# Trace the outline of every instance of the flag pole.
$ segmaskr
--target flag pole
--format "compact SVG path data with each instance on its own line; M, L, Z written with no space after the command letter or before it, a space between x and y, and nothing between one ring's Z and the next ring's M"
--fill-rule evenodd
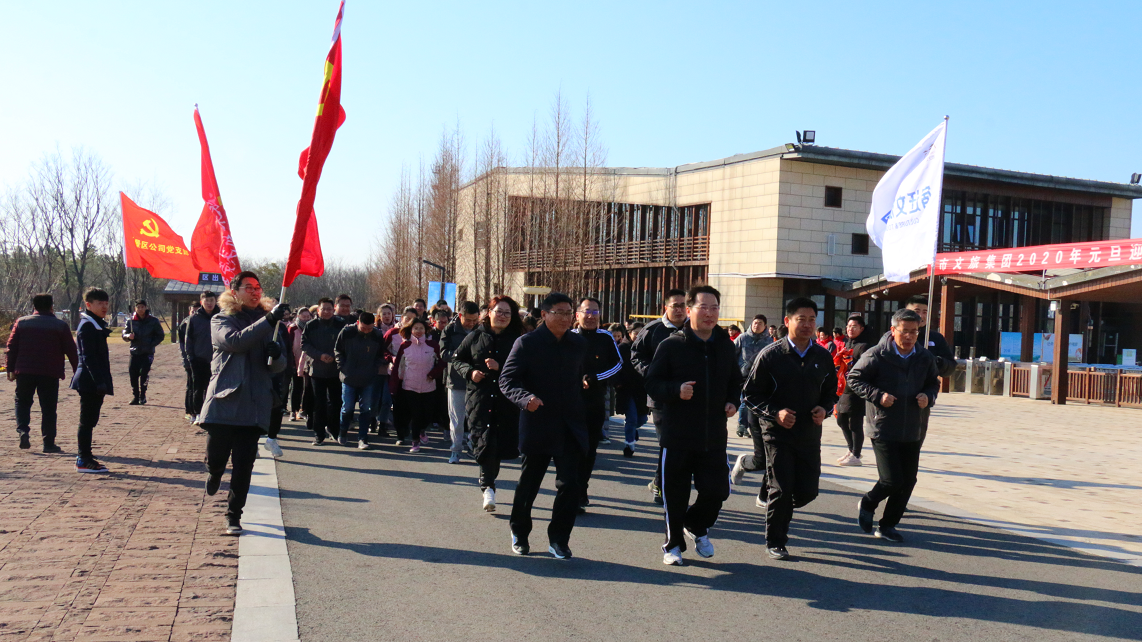
M933 257L929 267L928 316L925 332L924 344L923 348L928 349L930 342L931 330L933 322L933 317L931 313L934 307L933 302L935 278L935 257L937 253L940 231L939 226L940 216L943 212L943 203L942 199L943 183L943 176L941 176L940 185L940 191L937 198L938 207L937 224L937 232L935 236L933 247ZM947 127L949 118L946 114L944 118L945 124L945 130L944 134L945 140L942 149L942 166L946 158L946 149ZM947 312L941 308L940 311L941 317Z

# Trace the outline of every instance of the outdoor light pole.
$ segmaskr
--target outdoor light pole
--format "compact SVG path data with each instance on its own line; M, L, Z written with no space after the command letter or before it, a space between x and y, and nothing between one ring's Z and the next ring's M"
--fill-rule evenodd
M446 271L444 266L437 264L426 259L422 259L422 263L440 270L441 296L443 296L444 292L444 287Z

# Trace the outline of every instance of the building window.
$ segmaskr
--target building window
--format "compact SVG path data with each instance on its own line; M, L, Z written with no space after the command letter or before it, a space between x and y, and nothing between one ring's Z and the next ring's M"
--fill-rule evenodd
M825 186L825 199L824 203L825 207L836 208L841 208L843 200L843 191L841 187Z
M854 255L869 255L869 236L866 234L853 233L852 236L852 240L851 244L852 248L851 253Z

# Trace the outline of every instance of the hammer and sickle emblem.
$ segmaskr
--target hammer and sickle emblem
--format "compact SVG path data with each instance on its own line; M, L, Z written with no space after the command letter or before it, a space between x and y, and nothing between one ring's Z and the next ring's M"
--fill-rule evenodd
M160 235L156 222L152 219L147 219L143 221L142 228L139 232L141 235L149 237L156 238Z

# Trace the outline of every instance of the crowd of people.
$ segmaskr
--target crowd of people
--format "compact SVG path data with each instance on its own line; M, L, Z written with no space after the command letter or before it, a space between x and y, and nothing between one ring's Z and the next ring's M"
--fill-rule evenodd
M623 457L634 457L648 419L653 419L656 470L647 487L664 512L663 563L680 566L690 544L701 558L715 555L709 533L732 489L750 471L765 471L756 504L766 510L766 548L771 559L784 560L792 513L818 496L823 425L833 414L849 448L837 465L860 465L866 426L877 461L879 481L861 500L855 515L858 528L893 543L904 541L897 529L916 481L920 450L940 381L955 365L945 340L933 331L926 346L918 341L926 324L927 300L915 297L893 316L891 330L877 338L859 313L830 335L817 325L818 307L811 298L787 301L780 327L758 314L741 333L721 326L719 291L705 284L666 292L662 316L647 323L602 324L600 301L551 292L536 309L525 311L510 296L495 296L483 306L464 301L453 311L444 300L430 308L420 298L404 309L385 302L373 312L356 308L345 293L296 310L264 296L257 274L242 271L223 292L204 291L176 330L186 376L185 417L206 431L206 494L218 492L228 461L232 467L224 533L237 536L260 440L275 458L285 455L277 439L283 420L304 421L314 447L334 443L367 451L387 441L416 455L438 427L449 448L448 464L459 464L466 453L476 462L482 510L496 511L496 485L503 461L521 459L511 510L511 550L529 555L533 505L548 469L554 464L556 490L547 536L549 553L562 560L571 557L570 538L576 519L592 504L589 485L609 415L624 415ZM58 452L55 408L66 357L74 371L71 386L80 396L77 472L108 472L92 453L92 435L105 396L114 394L107 346L107 292L91 288L74 341L66 322L54 317L50 294L33 297L35 313L17 320L8 342L8 377L16 382L16 419L21 448L30 448L29 414L34 394L41 400L44 452ZM146 404L148 377L156 349L166 334L141 300L121 335L130 345L131 404ZM737 414L737 436L752 438L753 450L729 463L727 422ZM878 525L873 515L886 502Z

